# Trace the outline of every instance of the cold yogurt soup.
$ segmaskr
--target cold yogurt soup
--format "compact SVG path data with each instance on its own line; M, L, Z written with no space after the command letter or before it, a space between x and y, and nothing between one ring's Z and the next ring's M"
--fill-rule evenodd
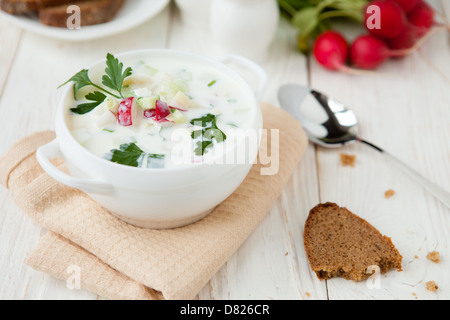
M83 70L70 79L74 87L74 98L68 101L65 119L72 136L86 149L97 156L119 164L143 168L171 168L204 162L208 156L218 156L216 150L226 150L233 147L237 143L235 131L250 129L256 111L254 102L240 82L227 74L211 68L194 59L188 62L162 56L146 60L127 61L126 66L112 55L108 54L105 69L91 70Z

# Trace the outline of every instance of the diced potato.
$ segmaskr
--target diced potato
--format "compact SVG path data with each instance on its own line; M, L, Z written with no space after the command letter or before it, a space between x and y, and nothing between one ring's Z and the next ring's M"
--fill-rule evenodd
M177 108L184 109L190 109L199 108L200 106L186 96L183 92L179 91L171 101L170 105Z
M119 107L119 102L117 99L109 97L107 97L103 103L104 105L107 109L115 114L117 113L118 105Z
M181 111L177 110L174 110L172 114L167 117L167 119L176 123L177 124L182 124L187 122L187 118L185 116Z
M131 109L131 114L132 118L133 126L137 127L142 120L143 120L141 114L138 109L139 109L137 104L136 97L133 101L133 103Z
M147 85L151 83L152 82L152 78L151 77L143 76L132 76L134 75L127 77L123 82L123 86L140 85Z

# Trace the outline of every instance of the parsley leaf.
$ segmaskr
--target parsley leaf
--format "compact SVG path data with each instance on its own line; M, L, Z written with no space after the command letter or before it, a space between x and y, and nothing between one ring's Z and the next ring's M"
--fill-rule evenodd
M197 146L194 151L195 155L200 156L202 156L208 151L206 150L213 147L213 142L211 141L199 141L195 144L197 144Z
M194 151L197 156L203 156L213 145L213 139L218 143L225 141L227 137L223 131L218 128L217 123L217 116L212 114L207 114L200 118L194 119L191 122L191 124L197 126L201 126L203 129L193 131L191 135L192 139L196 139L200 138L200 141L197 142L197 147Z
M130 143L128 144L123 144L120 146L120 150L115 149L111 150L112 156L110 161L116 163L130 166L135 167L139 167L140 163L145 155L145 152L140 149L135 143Z
M75 98L77 94L80 89L86 86L91 85L92 85L92 81L90 79L88 74L88 70L84 69L83 69L67 81L58 87L58 89L67 84L70 82L74 82L74 96Z
M109 95L118 99L124 98L122 91L121 93L124 79L132 74L132 69L128 68L122 73L123 68L123 64L111 54L108 53L107 58L107 67L105 70L106 74L102 78L102 83L107 87L113 89L119 93L119 95L112 93L106 89L92 82L89 77L88 70L84 69L79 72L67 81L58 87L58 89L70 82L74 82L74 96L76 100L77 94L80 89L87 86L92 86L104 92Z
M123 71L123 63L119 62L119 60L112 55L112 54L108 53L106 62L107 66L105 70L106 74L102 78L102 84L118 92L123 99L122 88L124 79L128 77L132 74L132 69L129 67Z
M111 150L112 156L110 160L112 162L124 165L135 167L140 167L146 155L147 155L149 164L151 159L160 160L164 160L166 155L152 154L148 154L142 150L134 143L130 143L128 144L123 144L120 146L120 150L115 149ZM162 165L157 167L163 167Z
M216 121L216 116L212 114L208 114L206 115L205 115L200 118L195 119L191 120L190 124L195 125L205 127L211 126L214 121Z
M107 98L105 97L107 96L100 92L96 91L87 95L86 94L86 99L95 102L81 104L76 107L71 109L72 112L77 114L82 115L90 112L103 102Z
M155 154L148 154L148 158L153 159L157 159L161 160L165 158L165 155Z
M212 114L207 114L200 118L195 119L191 120L191 124L197 126L201 126L202 128L201 130L197 130L192 133L192 138L195 139L199 137L202 137L210 140L215 139L219 142L224 142L227 138L224 132L220 130L217 126L217 116Z
M70 82L74 82L74 96L75 100L77 98L77 94L80 89L87 86L93 86L116 98L120 98L120 97L112 93L97 85L91 81L88 74L88 70L83 69L85 70L80 71L66 82L59 86L58 89L67 84Z

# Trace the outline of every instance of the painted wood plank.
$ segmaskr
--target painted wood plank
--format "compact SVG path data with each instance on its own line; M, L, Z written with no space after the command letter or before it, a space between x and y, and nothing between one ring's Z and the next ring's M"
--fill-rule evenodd
M328 280L329 299L449 299L450 279L445 271L450 267L449 262L444 259L439 265L426 260L427 253L436 249L445 257L450 255L449 241L450 211L375 151L363 145L348 145L341 150L318 149L319 176L322 201L330 201L346 207L370 222L384 234L390 236L404 257L404 272L393 272L381 277L379 289L368 288L368 282L354 283L339 279ZM312 60L312 83L315 88L339 100L354 110L359 118L361 134L364 138L386 149L439 185L450 191L450 169L448 165L450 148L446 138L450 135L448 102L450 98L447 82L416 53L404 59L390 61L379 70L382 74L375 76L351 76L325 71ZM423 48L423 53L445 74L450 74L450 66L443 62L449 59L450 45L446 34L439 34L430 39ZM356 168L342 167L338 156L341 152L357 155ZM441 289L436 294L426 290L425 282L435 280ZM394 189L397 193L392 199L384 199L384 191Z
M83 68L105 57L107 52L116 53L139 49L164 47L166 40L166 32L169 21L169 11L165 10L155 18L132 31L94 41L76 43L57 41L25 32L18 50L0 101L0 112L2 116L0 154L4 153L15 141L36 131L52 129L55 110L60 93L55 88ZM0 299L96 299L96 295L80 290L67 290L65 283L34 271L25 264L25 259L35 246L41 234L41 228L25 216L13 203L7 190L0 188L0 250L2 258L0 262L0 286L7 289L0 291ZM5 39L2 32L0 42Z
M1 98L4 86L7 80L12 63L13 63L17 48L20 42L22 31L21 29L13 25L2 16L0 16L0 30L7 30L0 33L0 52L0 98Z
M330 299L425 299L448 298L449 277L443 272L448 269L449 211L397 169L389 165L382 156L364 146L352 145L342 151L358 155L358 163L354 169L340 167L339 151L319 149L310 146L288 185L268 216L241 248L199 294L198 299L326 299L329 293ZM442 73L450 75L450 66L441 63L448 60L449 42L445 33L432 38L423 49L423 54L441 70L439 74L417 54L403 60L389 62L381 71L390 75L377 77L351 77L324 71L312 61L311 85L350 105L360 117L363 136L391 151L434 181L449 189L449 147L445 137L449 135L449 112L444 103L450 99L448 90L442 80ZM103 58L107 50L114 53L133 49L153 47L168 47L218 57L218 53L212 47L214 40L209 31L183 25L172 7L153 20L135 30L133 34L127 33L98 41L74 44L56 41L25 33L18 48L16 61L10 68L0 101L0 111L4 115L0 129L3 139L0 149L0 155L17 139L37 130L52 128L54 108L58 95L53 89L77 71L93 61ZM352 283L338 279L327 283L318 281L309 268L302 242L303 227L309 210L320 201L333 201L348 207L376 226L383 233L390 235L405 257L403 273L391 273L382 277L379 289L369 289L366 283ZM0 299L96 299L96 295L83 291L66 290L65 283L34 271L25 265L24 261L37 242L43 231L17 209L7 191L0 189L0 264ZM295 50L295 32L283 20L268 60L262 65L270 75L270 82L264 96L265 101L278 105L276 93L280 85L287 82L308 84L307 61ZM436 266L424 257L431 250L439 250L443 257L442 263ZM434 279L441 288L436 294L426 291L423 284ZM0 53L0 67L8 63L16 54L9 50ZM384 191L392 188L398 192L393 199L384 199ZM30 94L22 95L18 83L28 88ZM0 44L4 43L3 37L12 37L1 33ZM165 36L169 29L170 37Z
M302 229L308 210L318 202L318 191L314 148L310 147L281 198L274 206L268 216L243 245L200 293L198 299L305 299L309 298L326 299L325 283L319 283L317 279L311 276L307 262L303 255ZM278 106L277 91L283 83L307 83L308 75L306 59L298 53L295 47L295 32L284 19L280 24L275 42L272 46L268 60L260 65L271 75L263 100ZM177 11L168 44L168 48L184 50L217 58L221 56L210 30L199 27L188 27L181 22Z
M440 4L442 7L443 16L445 17L447 25L450 21L450 2L445 0L441 0Z

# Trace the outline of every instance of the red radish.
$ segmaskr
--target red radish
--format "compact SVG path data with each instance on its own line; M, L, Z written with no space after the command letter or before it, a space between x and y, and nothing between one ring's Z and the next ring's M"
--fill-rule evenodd
M143 113L145 118L152 118L156 116L156 110L154 109L148 109L143 111L145 112Z
M165 118L160 120L156 120L156 113L157 113L156 109L146 109L148 110L144 110L143 114L145 118L151 119L152 118L157 121L160 122L170 122L170 120L168 120ZM169 110L171 109L176 110L183 111L181 112L186 112L187 110L182 109L169 106ZM164 104L163 102L162 104Z
M135 110L136 106L135 103L135 99L134 97L130 97L125 99L120 103L118 108L117 117L119 125L125 126L129 126L133 125L133 119L132 115L133 107Z
M171 114L170 110L167 104L168 103L163 102L163 101L158 100L156 101L155 118L157 122L161 121Z
M380 15L379 17L376 16L376 12L371 12L370 10L366 10L365 17L365 23L366 27L370 34L385 39L391 39L397 37L404 32L408 24L407 16L401 6L395 2L391 0L375 0L370 3L369 6L378 6ZM379 18L379 28L373 27L371 21Z
M408 19L411 24L419 28L420 28L420 36L425 35L431 28L435 22L435 12L433 8L428 4L426 2L422 2L415 7L408 15Z
M388 59L394 57L400 57L411 53L419 47L420 47L427 37L424 37L418 41L410 49L397 50L393 50L382 40L371 35L362 35L355 40L351 48L351 60L353 64L359 68L371 70L376 68L386 61ZM430 32L428 36L432 35Z
M343 36L337 32L333 31L326 31L319 36L316 40L313 49L314 55L319 64L323 66L327 69L336 71L338 70L342 71L346 67L344 66L348 56L348 46L347 42Z
M390 50L385 42L371 35L364 35L357 38L354 42L351 48L351 60L353 64L359 68L364 69L375 69L387 60L390 56Z
M169 106L169 109L176 110L183 112L186 112L189 111L181 108Z
M388 43L390 48L395 50L408 49L413 47L421 37L423 35L421 31L421 28L416 27L412 25L409 25L405 31L404 33L397 37L392 39L389 39Z
M424 0L392 0L394 1L400 5L406 13L408 13L412 11L417 5L423 1Z

